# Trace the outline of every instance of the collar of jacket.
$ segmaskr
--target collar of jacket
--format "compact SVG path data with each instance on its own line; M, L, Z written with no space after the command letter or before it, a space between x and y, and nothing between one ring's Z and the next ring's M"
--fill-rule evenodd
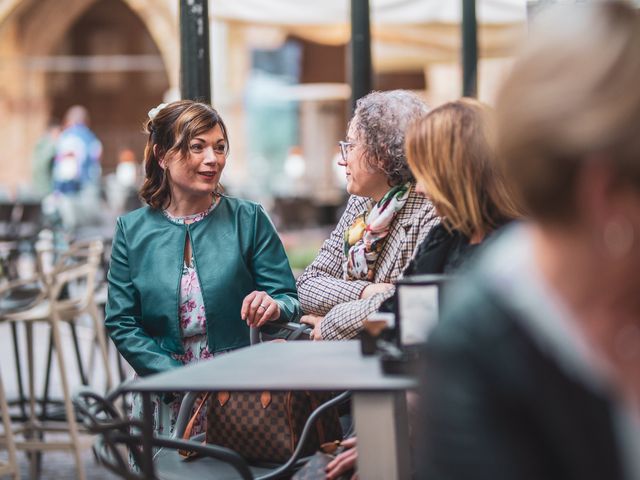
M411 188L407 201L403 207L398 213L398 222L406 228L410 227L415 221L416 217L420 211L433 213L435 216L435 210L433 204L423 196L415 191L415 184ZM427 215L422 215L419 217L427 217Z
M207 215L197 222L189 224L179 223L175 222L170 219L164 214L162 210L156 209L149 209L153 214L154 219L160 224L164 226L169 225L177 228L193 230L198 228L201 226L207 225L216 214L220 207L224 197L222 197L218 205L210 211Z

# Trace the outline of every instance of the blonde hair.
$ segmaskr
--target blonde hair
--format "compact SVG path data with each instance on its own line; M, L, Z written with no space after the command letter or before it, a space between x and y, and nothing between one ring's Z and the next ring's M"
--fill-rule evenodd
M536 219L548 222L565 222L574 218L577 210L575 184L580 170L587 162L596 160L608 166L621 181L640 189L640 88L640 15L628 2L610 1L564 8L566 12L550 11L547 18L541 18L498 95L497 104L498 154L527 208Z
M493 150L490 145L489 135L492 117L489 107L476 100L464 98L440 106L411 126L407 133L406 148L409 166L433 203L444 225L450 230L457 230L470 238L475 235L484 236L508 221L521 215L496 166Z

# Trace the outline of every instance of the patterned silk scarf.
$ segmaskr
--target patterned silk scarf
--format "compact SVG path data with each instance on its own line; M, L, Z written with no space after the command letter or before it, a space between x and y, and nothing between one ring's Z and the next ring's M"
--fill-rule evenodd
M392 223L398 211L400 211L406 202L410 192L411 183L407 183L393 188L386 193L380 201L376 203L369 212L365 212L356 218L351 226L344 233L345 275L347 280L362 280L373 281L375 273L375 263L383 248Z

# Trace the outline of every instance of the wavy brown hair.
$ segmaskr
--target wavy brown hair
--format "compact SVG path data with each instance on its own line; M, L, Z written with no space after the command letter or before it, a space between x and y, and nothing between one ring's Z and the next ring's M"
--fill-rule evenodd
M181 100L169 104L160 110L153 119L149 119L145 125L145 129L148 138L144 153L145 178L140 191L140 197L151 207L157 209L167 208L171 200L171 180L169 171L160 167L160 159L167 155L178 155L182 158L186 158L189 153L188 144L195 136L208 131L219 125L222 131L227 149L229 144L227 130L223 120L215 109L207 104L190 100ZM222 187L217 185L216 190Z
M470 238L476 235L484 236L508 221L520 217L521 213L512 196L497 165L491 140L492 110L484 104L474 99L465 98L441 105L411 125L406 135L406 148L409 166L433 203L446 228L459 231Z

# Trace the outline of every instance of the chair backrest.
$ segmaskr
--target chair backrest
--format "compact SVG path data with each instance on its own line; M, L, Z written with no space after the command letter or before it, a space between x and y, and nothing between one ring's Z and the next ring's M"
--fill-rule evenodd
M127 418L113 405L121 393L117 390L104 397L87 387L82 387L74 397L73 402L88 431L97 436L94 451L99 463L122 478L133 480L154 480L160 478L156 476L155 468L147 469L143 460L142 439L143 421ZM242 480L253 480L253 475L242 458L230 450L203 445L198 442L192 442L154 435L150 440L151 448L190 449L229 464L238 471L238 478ZM131 453L138 468L132 467L123 449L123 445ZM190 462L182 462L186 478L193 478L189 473Z
M96 277L103 249L103 243L99 240L92 240L72 243L67 251L59 253L52 267L48 266L46 256L55 254L51 246L43 247L37 249L38 267L48 293L49 299L54 307L60 310L68 309L73 306L77 310L86 308L92 302L96 284Z
M141 455L140 447L127 440L134 428L140 429L143 425L138 425L135 420L126 419L115 407L112 398L102 396L85 386L75 396L73 400L74 405L88 431L97 436L96 442L93 449L98 462L109 470L123 478L134 480L144 480L147 476L147 472L131 468L126 454L120 446L125 446L127 452L131 452L133 458L140 459Z
M0 312L23 310L30 308L43 300L48 299L54 308L61 312L78 314L87 309L92 304L96 286L96 277L103 249L102 241L98 240L75 242L55 259L56 253L51 242L37 242L35 247L36 253L36 273L33 277L13 279L9 277L10 281L0 286Z

